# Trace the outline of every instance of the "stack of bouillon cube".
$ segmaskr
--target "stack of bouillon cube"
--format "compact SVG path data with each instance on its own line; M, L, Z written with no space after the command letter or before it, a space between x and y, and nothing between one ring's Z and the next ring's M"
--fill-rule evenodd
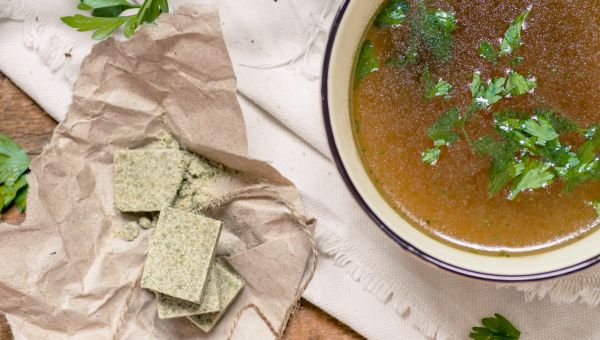
M215 252L222 226L221 222L204 216L170 207L175 199L187 167L184 151L173 149L158 149L156 150L125 150L116 152L114 156L115 170L115 204L121 212L138 213L159 212L157 225L149 240L149 251L142 277L141 286L156 293L159 318L164 319L185 317L202 330L209 333L243 289L244 281L215 259Z

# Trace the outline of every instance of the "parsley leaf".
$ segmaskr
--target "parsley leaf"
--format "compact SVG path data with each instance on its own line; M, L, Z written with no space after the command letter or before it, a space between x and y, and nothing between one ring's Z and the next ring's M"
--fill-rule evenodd
M102 17L89 17L78 14L70 17L62 17L61 20L67 25L76 29L81 32L94 30L95 31L91 38L97 40L102 40L111 34L127 21L128 17L116 17L112 18Z
M443 97L448 98L448 94L452 89L452 85L440 78L436 84L432 81L428 65L426 65L424 69L423 74L421 79L424 87L424 97L429 100L433 99L435 97Z
M555 175L551 169L551 165L535 159L525 158L523 161L525 167L522 174L516 179L508 196L509 200L513 200L519 193L528 190L541 188L550 185L555 177Z
M27 180L26 173L29 167L30 160L26 153L9 137L0 133L0 212L9 207L17 195L27 195L21 192L27 188ZM24 208L24 203L19 205ZM23 202L26 198L20 198Z
M472 143L476 152L481 156L489 156L492 160L492 165L490 171L488 185L488 192L490 197L497 193L515 178L523 172L524 168L523 164L516 161L514 155L518 148L516 144L509 141L501 142L489 136L485 136Z
M481 320L483 327L473 327L469 337L475 340L519 340L521 332L513 326L511 322L501 315L496 313L492 318L485 318Z
M517 66L524 62L525 59L524 58L520 56L517 56L511 60L507 62L507 65L512 66Z
M140 5L130 2L126 0L81 0L80 4L77 9L87 10L91 10L92 16L97 17L116 17L126 10L134 8L139 8Z
M511 24L508 29L505 33L500 46L500 56L506 56L512 54L512 52L519 48L521 44L521 32L524 27L526 18L527 18L530 12L530 8L516 18Z
M427 133L430 138L434 141L438 141L442 140L445 141L445 144L450 144L454 142L459 138L458 133L455 132L454 129L457 125L460 119L459 114L459 110L456 108L451 108L451 109L443 113L433 125L428 129Z
M506 93L512 95L517 95L515 96L522 95L528 93L537 87L537 85L534 79L528 79L523 76L517 72L511 70L508 74L508 78L506 84Z
M486 41L482 41L479 46L478 51L479 55L484 58L491 62L495 65L498 64L499 58L499 54L497 50L488 42Z
M452 36L452 32L457 29L456 17L452 14L438 9L433 10L426 7L425 1L421 0L419 3L419 8L415 16L415 20L411 22L411 32L418 37L425 47L439 63L447 63L451 57L452 51L454 47L454 40Z
M356 67L355 74L355 82L359 82L363 79L369 74L378 70L380 65L373 43L367 40L363 44L360 51Z
M145 0L142 5L135 4L125 0L82 0L78 6L78 9L91 11L91 16L78 15L61 17L61 20L67 25L76 29L81 32L88 31L95 31L92 36L92 39L101 40L107 37L122 26L124 35L128 38L132 36L138 27L145 23L153 22L161 13L168 13L169 9L168 0ZM121 13L130 9L139 9L137 13L127 16L120 16Z
M375 25L378 27L390 27L397 26L405 22L406 20L409 9L409 4L404 0L392 0L384 7L380 11L375 20Z
M538 145L545 146L548 141L557 140L559 136L552 125L551 122L541 115L540 117L534 117L533 119L529 119L524 122L523 127L524 131L535 137L536 137L536 142Z
M440 9L429 10L429 15L432 16L436 24L444 31L450 33L458 28L456 18L454 14L444 11Z
M436 146L436 147L426 150L422 155L422 161L430 165L435 165L439 159L441 152L441 151L440 147Z
M498 102L502 98L502 94L505 92L504 86L506 79L502 77L496 77L489 81L487 85L482 83L480 75L478 72L474 72L473 79L471 87L472 98L473 102L480 108L487 108Z
M550 122L550 123L558 133L566 133L580 131L580 127L574 122L562 116L558 115L551 110L537 109L534 110L534 114L539 117L542 117Z
M457 108L451 108L451 109L443 113L431 127L427 131L428 136L434 141L434 147L423 152L422 156L422 160L429 165L435 165L439 158L441 153L441 146L448 146L458 140L459 136L455 129L460 121L459 112Z

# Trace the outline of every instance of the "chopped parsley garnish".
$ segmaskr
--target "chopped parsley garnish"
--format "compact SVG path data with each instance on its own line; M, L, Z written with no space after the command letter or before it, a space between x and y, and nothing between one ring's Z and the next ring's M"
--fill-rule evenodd
M521 192L545 187L551 184L554 180L559 179L564 181L568 190L580 183L592 179L600 179L600 136L584 134L592 128L577 130L582 132L587 141L575 151L573 146L563 144L560 140L560 135L558 131L572 131L574 123L567 124L564 119L557 119L555 113L538 110L534 116L528 117L524 114L508 111L499 112L494 115L494 126L501 140L486 135L472 144L479 155L491 157L492 163L489 180L489 192L490 196L498 192L511 182L512 184L508 198L513 199ZM564 125L553 126L553 122L557 122Z
M451 109L443 113L432 126L428 129L427 133L428 135L434 143L434 147L423 152L422 159L426 164L435 165L439 159L441 152L441 146L448 146L458 140L459 136L455 130L460 120L459 111L456 107Z
M479 55L484 58L491 62L495 65L498 63L499 59L499 54L495 48L488 42L486 41L482 41L479 46L478 51Z
M508 29L505 33L500 45L500 56L506 56L511 54L520 47L521 43L521 32L525 25L525 21L529 14L531 9L529 8L515 19L511 24Z
M527 79L522 75L515 71L510 70L508 74L506 84L506 90L505 88L506 93L512 95L516 95L516 96L525 94L535 89L537 86L535 79Z
M26 153L9 137L0 133L0 213L12 205L13 201L20 212L24 212L26 208L26 200L28 185L26 172L28 171L30 160Z
M480 42L478 53L484 58L496 65L501 57L508 56L510 55L520 47L521 43L521 32L525 25L525 21L529 14L531 9L528 9L516 18L511 24L501 40L498 51L490 42L484 41ZM521 57L517 56L506 64L511 66L516 66L525 60Z
M448 98L448 94L452 89L452 85L446 81L440 78L437 82L432 81L428 65L426 65L423 72L421 79L424 89L424 99L430 100L436 97L441 97Z
M482 83L479 72L474 72L471 89L473 104L478 107L484 109L489 107L501 100L505 92L504 86L506 82L506 78L500 77L496 77L488 81L487 85Z
M356 67L355 74L355 81L358 83L363 79L369 74L379 69L380 65L373 43L367 40L363 44L360 51Z
M409 9L409 4L404 0L392 0L385 6L381 9L375 20L375 25L378 27L391 27L400 25L406 21Z
M451 33L457 29L456 17L452 14L438 9L433 9L427 8L425 1L421 0L417 11L414 20L411 21L411 31L431 54L438 63L447 63L451 57L455 43Z
M152 23L160 14L169 12L168 0L145 0L141 5L124 0L81 0L77 8L81 10L86 10L90 11L91 16L78 15L61 17L61 20L67 25L76 29L81 32L86 31L95 31L92 36L92 39L101 40L107 37L122 26L124 35L128 38L132 36L138 27L145 23ZM131 9L138 9L137 13L126 16L120 16L123 12Z
M520 338L521 332L509 321L501 315L496 313L493 317L481 319L482 327L473 327L469 336L471 339L478 340L517 340Z

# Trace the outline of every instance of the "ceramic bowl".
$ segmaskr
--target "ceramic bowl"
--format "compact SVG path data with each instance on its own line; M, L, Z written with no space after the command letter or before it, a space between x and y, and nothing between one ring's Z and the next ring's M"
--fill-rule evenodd
M400 246L417 256L437 266L452 272L479 279L508 282L531 281L552 278L575 272L590 266L600 261L600 231L595 232L584 238L563 247L536 254L510 257L502 257L476 254L453 247L434 239L411 225L390 206L374 186L361 162L353 137L350 110L350 92L355 54L372 19L384 0L346 0L342 5L333 23L328 42L323 69L322 92L324 120L332 152L340 172L353 195L366 212L380 228Z

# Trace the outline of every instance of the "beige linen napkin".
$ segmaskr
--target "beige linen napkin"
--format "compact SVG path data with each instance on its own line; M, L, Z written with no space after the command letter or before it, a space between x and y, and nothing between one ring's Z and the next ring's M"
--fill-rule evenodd
M65 120L57 127L50 143L31 165L28 217L21 227L0 223L0 310L9 314L15 335L33 339L58 338L96 339L117 338L146 339L224 338L235 332L234 325L242 326L245 335L254 328L262 334L279 333L287 321L290 311L314 268L313 224L299 213L303 210L296 188L267 163L248 158L244 121L235 94L235 77L222 35L220 21L215 7L181 7L175 14L161 16L154 25L147 25L128 41L122 43L112 39L97 44L82 65L80 77L75 86L73 102ZM245 289L212 333L204 334L185 319L158 320L154 294L139 288L138 282L147 253L148 233L144 232L131 243L112 236L132 216L121 214L113 205L113 151L141 146L153 140L164 129L170 131L186 149L243 172L250 179L224 192L216 185L209 187L219 199L209 214L225 222L218 251L246 281Z

